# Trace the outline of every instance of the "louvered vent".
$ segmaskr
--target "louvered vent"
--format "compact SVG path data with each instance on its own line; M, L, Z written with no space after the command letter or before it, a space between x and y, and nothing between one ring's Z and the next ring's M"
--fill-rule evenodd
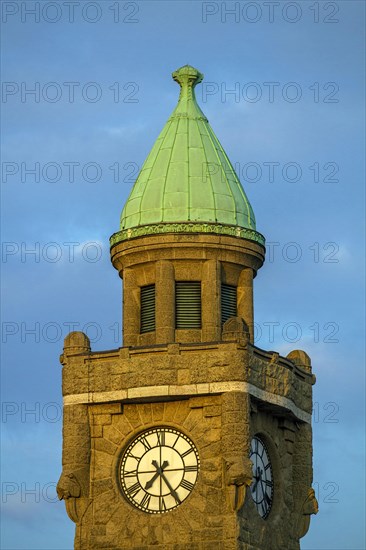
M176 329L197 329L201 328L201 281L188 281L186 282L176 282L175 289L175 300L176 322Z
M140 332L144 333L156 330L155 329L155 285L154 284L141 287L141 309L140 328Z
M225 284L221 284L221 316L222 324L231 317L237 316L237 287Z

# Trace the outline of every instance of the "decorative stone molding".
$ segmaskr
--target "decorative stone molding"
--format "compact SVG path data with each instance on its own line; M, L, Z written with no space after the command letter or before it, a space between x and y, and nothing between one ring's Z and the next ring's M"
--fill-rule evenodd
M64 348L63 353L60 357L60 362L63 364L66 356L81 354L85 354L90 353L91 349L90 340L86 334L80 331L75 331L69 333L64 340Z
M312 370L311 364L311 360L309 356L305 351L301 350L292 350L287 356L287 358L291 360L294 364L307 371L307 372L311 372Z
M285 397L267 392L245 382L232 381L227 382L204 384L171 385L138 387L126 390L118 390L110 392L90 392L82 394L65 395L63 401L65 405L100 403L111 401L120 401L127 402L131 400L145 398L172 397L179 398L198 395L199 396L206 394L218 394L230 392L236 392L247 393L263 401L266 401L284 409L292 412L295 417L304 422L311 424L311 414L299 408L289 399Z
M149 235L169 233L210 233L233 236L253 241L263 246L265 245L265 239L263 235L255 230L244 228L237 226L227 225L215 223L203 223L183 222L181 223L163 223L140 226L119 231L113 234L110 238L110 246L112 247L120 242L134 238Z
M249 329L244 320L240 317L231 317L225 322L223 326L222 337L223 341L235 341L242 346L246 348L250 340Z

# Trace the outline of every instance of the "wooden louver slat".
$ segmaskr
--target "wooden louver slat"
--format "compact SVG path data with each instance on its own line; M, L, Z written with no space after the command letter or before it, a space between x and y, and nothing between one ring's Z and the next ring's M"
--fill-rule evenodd
M225 284L221 284L221 318L222 324L231 317L235 317L237 314L237 288L234 286Z
M181 281L176 283L175 288L175 301L176 323L176 329L197 329L201 328L201 281Z
M140 328L140 332L144 333L156 330L155 329L155 285L151 284L143 287L141 287L141 307Z

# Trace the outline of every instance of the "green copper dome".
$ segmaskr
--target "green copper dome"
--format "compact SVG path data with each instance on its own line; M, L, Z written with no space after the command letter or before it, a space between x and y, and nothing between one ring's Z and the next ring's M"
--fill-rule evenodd
M120 231L111 237L111 244L130 238L155 233L178 232L213 232L238 236L264 243L264 237L256 232L254 213L238 178L225 152L196 101L194 87L203 80L203 75L193 67L186 65L173 73L173 78L181 87L178 104L165 125L143 165L121 214Z

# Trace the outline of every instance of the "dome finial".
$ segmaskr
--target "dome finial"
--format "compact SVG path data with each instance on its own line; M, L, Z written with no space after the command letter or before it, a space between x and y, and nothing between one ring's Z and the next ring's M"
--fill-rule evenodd
M189 65L185 65L172 73L172 76L175 81L178 82L182 89L188 87L193 88L204 79L204 75L195 68Z

